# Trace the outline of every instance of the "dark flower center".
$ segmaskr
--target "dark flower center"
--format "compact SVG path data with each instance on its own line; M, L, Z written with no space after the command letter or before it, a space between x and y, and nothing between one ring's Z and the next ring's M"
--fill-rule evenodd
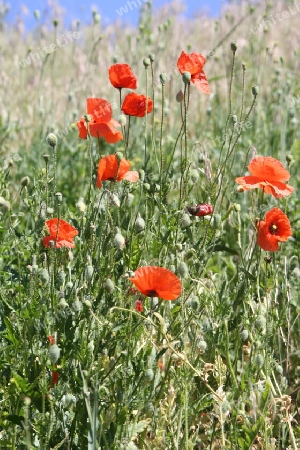
M269 230L272 235L276 235L278 232L278 226L276 224L272 224L269 226Z
M148 290L147 292L146 290L146 295L150 297L157 297L158 295L156 291L154 290Z

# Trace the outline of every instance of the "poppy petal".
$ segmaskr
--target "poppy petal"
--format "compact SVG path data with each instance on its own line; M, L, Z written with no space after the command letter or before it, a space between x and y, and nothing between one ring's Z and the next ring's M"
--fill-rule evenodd
M98 123L90 124L89 128L91 136L96 137L103 137L107 143L111 143L112 144L117 142L124 138L121 132L113 127L110 120L110 122L106 123Z
M285 181L289 180L290 176L289 172L284 168L281 162L271 157L259 156L251 160L248 168L251 174L252 175L261 179L261 180L276 181Z
M153 103L151 98L144 95L139 95L135 93L131 93L126 95L123 102L121 110L127 115L139 117L144 117L146 113L146 103L147 105L147 114L152 112L153 107Z
M54 219L47 220L45 224L49 232L52 237L56 237L56 235L60 238L71 239L76 236L78 235L78 230L67 222L62 219L59 220L59 228L57 233L57 229L58 219L56 218L52 218Z
M87 108L87 113L93 116L93 117L97 123L103 123L108 122L111 120L112 116L112 108L110 104L107 100L100 98L89 98L86 100Z
M96 187L102 187L102 181L110 180L114 180L118 181L122 180L126 172L128 172L130 165L129 161L122 159L120 163L116 155L109 155L100 159L98 166L97 174Z
M239 177L235 179L235 182L241 185L242 185L245 190L249 190L251 189L260 187L260 185L262 181L261 179L253 176L246 176L242 177Z
M137 288L143 295L150 296L156 296L161 298L165 300L173 300L179 297L181 293L181 283L177 276L172 272L168 269L156 266L146 266L140 268L135 271L135 276L129 279L134 283Z
M262 187L267 194L271 194L276 198L281 198L289 195L294 192L294 188L291 186L284 183L280 181L274 181L271 183L268 182L264 183L264 187Z
M78 128L79 132L79 138L84 139L86 139L88 134L88 133L85 120L84 118L81 118L76 124Z
M42 242L45 247L53 247L50 245L50 241L52 241L55 243L54 248L59 248L64 247L71 248L75 248L75 245L72 239L67 240L67 239L58 237L56 243L55 241L55 237L53 236L47 236L43 238Z
M137 87L137 81L136 77L132 71L131 67L127 64L113 64L109 69L109 78L112 85L116 88L121 88L136 89Z
M186 71L187 71L193 76L200 73L206 61L206 58L201 54L194 53L188 54L186 54L183 50L177 62L177 67L181 74Z
M192 76L191 81L196 87L196 88L202 92L207 93L205 94L210 94L210 88L205 74L203 70L200 73Z
M131 182L136 182L139 178L139 173L136 171L128 171L123 177L123 179Z

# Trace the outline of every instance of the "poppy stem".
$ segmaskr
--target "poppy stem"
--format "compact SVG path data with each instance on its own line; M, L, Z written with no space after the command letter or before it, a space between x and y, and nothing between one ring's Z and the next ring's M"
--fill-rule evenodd
M119 96L120 110L120 115L122 112L122 88L118 88L119 92ZM121 125L122 133L126 144L126 136L125 127L122 122ZM126 146L125 148L125 158L126 156Z
M144 125L144 170L146 169L147 161L147 125L148 99L148 67L145 67L145 80L146 88L145 86L146 105L146 109Z
M127 150L129 142L129 138L130 124L131 117L129 114L128 118L128 122L127 133L126 138L125 153L125 158L127 158Z
M154 79L154 71L153 62L151 59L151 74L152 92L152 101L153 105L152 116L152 128L151 133L152 149L152 153L154 150L155 146L154 129L155 111L155 98Z
M160 213L162 209L163 184L162 180L163 172L163 154L162 147L163 131L164 127L165 107L165 82L162 78L161 81L162 91L161 98L162 102L161 109L161 118L160 139L159 149L160 157L160 167L159 171L160 181L160 190L159 195L160 209ZM160 235L161 218L161 214L159 214L158 223L158 235Z

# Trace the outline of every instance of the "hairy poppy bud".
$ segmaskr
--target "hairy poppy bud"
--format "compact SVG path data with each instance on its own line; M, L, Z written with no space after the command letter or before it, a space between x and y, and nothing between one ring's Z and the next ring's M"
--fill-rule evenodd
M39 10L35 10L34 12L34 16L36 20L39 20L40 16L40 11Z
M87 265L89 266L86 266L85 272L85 276L86 280L91 280L93 276L94 271L94 267L91 265Z
M115 287L114 282L110 279L108 277L104 283L104 288L108 293L112 293Z
M161 75L160 73L160 81L162 85L164 85L166 81L167 77L167 74L166 73L162 73Z
M153 380L154 376L154 374L153 369L149 368L151 369L147 369L145 373L145 377L148 382L151 382Z
M118 162L120 162L124 159L123 154L124 153L118 152L117 151L116 155Z
M115 245L117 249L122 250L124 248L125 244L125 239L122 235L121 233L117 233L114 237L114 245Z
M185 83L183 84L188 84L190 82L191 78L191 73L186 71L187 72L183 72L182 77L182 81Z
M186 278L188 276L189 272L187 264L184 262L180 262L177 268L177 271L179 275L183 278Z
M66 273L62 270L60 270L57 275L56 280L55 278L55 283L58 287L62 286L65 282L66 277Z
M245 341L248 339L249 335L249 334L248 330L244 329L241 333L241 338L244 342Z
M72 307L75 312L79 312L82 311L83 305L82 307L82 303L77 299L79 298L76 298L73 303L72 306Z
M150 64L151 62L149 58L144 58L143 63L145 68L147 68Z
M183 214L183 215L181 219L181 223L184 228L188 227L189 225L190 227L191 221L190 216L187 213Z
M199 171L196 169L192 169L190 172L190 178L193 184L197 183L199 179Z
M266 327L266 319L263 315L259 315L256 320L255 323L255 327L259 330L260 330L264 331Z
M68 305L68 304L65 299L66 298L61 298L57 305L60 309L64 310Z
M233 203L235 204L233 205L236 212L240 212L241 210L241 205L237 203Z
M55 193L55 197L58 204L61 204L62 202L62 194L60 192L56 192L58 193Z
M254 360L255 365L259 368L262 368L264 364L264 356L260 354L257 354Z
M60 356L60 349L57 344L54 344L53 346L52 344L49 350L49 356L52 363L55 364L58 360Z
M125 113L124 115L122 112L118 118L118 120L122 126L125 126L127 121Z
M143 185L145 190L148 191L152 190L151 189L151 187L149 183L144 183Z
M46 140L49 146L53 148L55 148L57 144L57 138L55 134L51 133L47 135Z
M236 42L232 42L231 45L231 50L235 53L237 50L237 43Z
M155 59L155 55L152 53L150 53L149 56L150 61L153 62L154 62Z
M133 203L134 199L134 195L132 193L128 193L126 197L125 203L126 201L126 206L131 207Z
M48 163L50 157L49 154L44 154L43 157L45 162Z
M0 211L4 213L10 210L10 203L7 199L6 201L3 197L0 197Z
M256 85L252 87L252 92L253 96L257 97L256 96L258 95L259 91L259 87Z
M183 93L181 90L177 93L176 97L176 101L180 103L181 102L183 101L184 97Z
M199 342L198 340L197 346L199 349L201 353L204 353L205 352L207 348L207 344L206 341L202 340L200 340Z
M82 197L81 196L76 204L77 209L81 212L85 212L86 208L86 204L84 202L84 198Z
M27 187L30 183L30 178L27 176L26 176L22 178L20 183L22 187Z
M136 220L134 224L135 230L138 232L140 232L144 230L145 228L145 222L143 218L141 216L139 212Z
M44 268L40 270L39 274L39 278L41 282L43 285L47 285L50 279L50 276L48 270L45 268Z
M58 19L54 19L53 22L54 27L56 28L58 26L59 22L59 20Z

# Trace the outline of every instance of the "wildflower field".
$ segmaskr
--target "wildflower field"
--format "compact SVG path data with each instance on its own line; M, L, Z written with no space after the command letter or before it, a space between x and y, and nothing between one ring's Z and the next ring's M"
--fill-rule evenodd
M5 450L32 449L105 450L300 449L300 324L299 320L300 240L299 30L300 4L281 0L277 2L230 2L217 20L200 14L192 19L183 18L181 2L174 2L154 13L151 2L142 3L138 27L122 24L104 25L97 11L92 11L90 25L75 22L66 29L60 7L56 5L45 16L35 10L36 28L26 32L20 19L10 26L5 22L6 6L1 3L0 26L1 52L0 121L0 448Z

